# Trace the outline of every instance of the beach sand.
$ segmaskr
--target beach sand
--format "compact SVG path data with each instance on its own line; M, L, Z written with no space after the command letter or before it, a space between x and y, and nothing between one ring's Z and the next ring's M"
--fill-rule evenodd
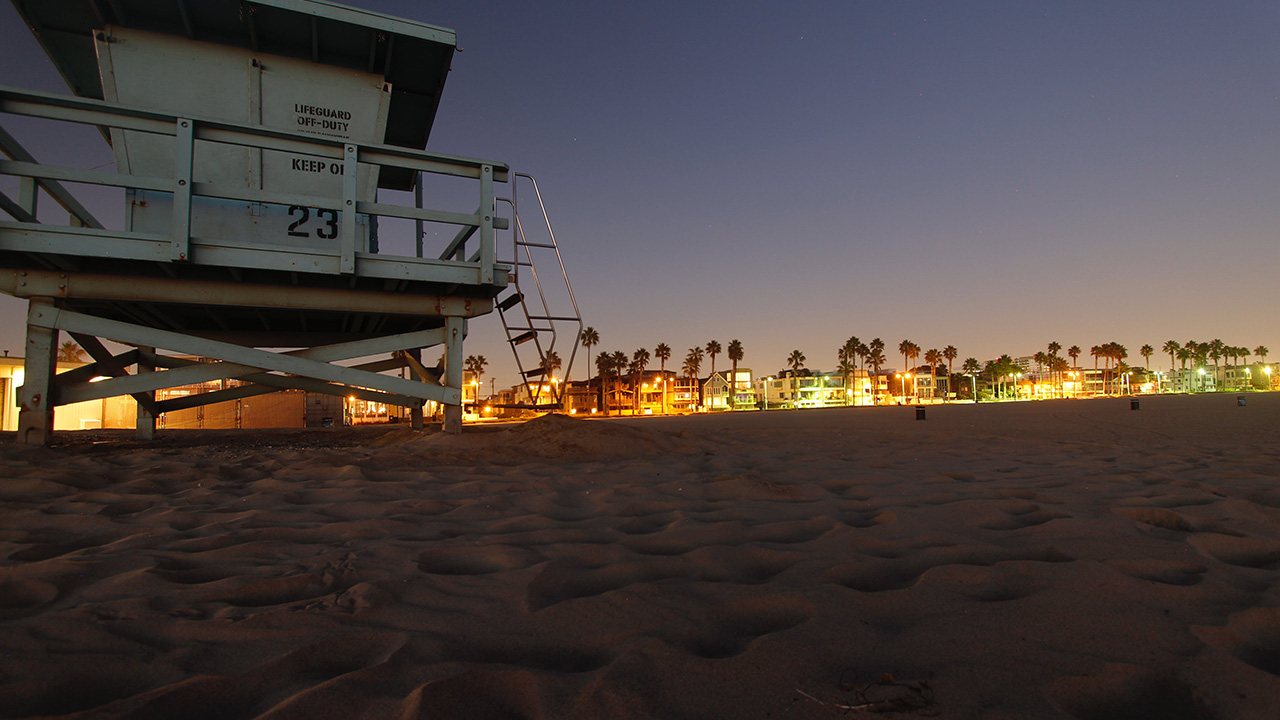
M1252 394L1245 408L1224 395L1144 397L1135 412L1126 398L930 408L922 423L909 406L607 420L546 417L520 425L473 426L457 437L392 429L170 433L148 446L108 432L66 435L51 449L0 444L0 715L113 718L828 718L895 710L893 717L986 718L1275 718L1280 696L1280 394Z

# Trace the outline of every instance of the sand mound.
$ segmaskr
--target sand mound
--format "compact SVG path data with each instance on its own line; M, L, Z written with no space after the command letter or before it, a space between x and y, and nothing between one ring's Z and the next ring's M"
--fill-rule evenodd
M549 414L520 424L495 431L491 428L470 428L460 436L436 434L419 441L422 446L439 450L465 453L469 458L481 454L494 454L515 458L533 457L553 459L589 459L641 457L663 454L678 454L696 451L696 445L674 434L617 424L606 420L582 420L560 415Z

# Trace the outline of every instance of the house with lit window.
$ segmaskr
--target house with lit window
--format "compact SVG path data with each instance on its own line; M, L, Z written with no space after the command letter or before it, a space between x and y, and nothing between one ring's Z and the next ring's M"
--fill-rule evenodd
M825 373L802 368L796 372L789 369L780 371L777 376L769 376L756 382L755 387L764 409L829 407L861 405L874 405L877 392L884 390L884 384L871 379L866 370L857 369L850 378L850 385L846 388L844 375L837 373Z
M731 391L730 376L735 374L732 369L714 373L703 385L704 404L709 411L738 410L755 410L757 405L756 393L750 369L739 367L736 372L734 386Z

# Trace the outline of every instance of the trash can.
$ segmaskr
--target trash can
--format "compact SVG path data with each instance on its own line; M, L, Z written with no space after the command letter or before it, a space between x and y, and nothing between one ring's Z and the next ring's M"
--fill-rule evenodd
M916 420L919 421L926 420L926 408L922 406L918 406L915 408L916 416Z
M1243 407L1247 405L1247 398L1244 396L1237 396L1237 407Z
M1138 398L1131 398L1131 410L1140 410L1140 403Z

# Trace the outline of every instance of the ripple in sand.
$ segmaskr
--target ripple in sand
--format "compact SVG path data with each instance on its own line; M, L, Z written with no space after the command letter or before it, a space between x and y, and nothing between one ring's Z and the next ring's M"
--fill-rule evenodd
M1208 644L1223 650L1240 660L1250 665L1273 675L1280 675L1280 608L1254 608L1231 615L1225 627L1204 626L1191 628L1194 634Z

